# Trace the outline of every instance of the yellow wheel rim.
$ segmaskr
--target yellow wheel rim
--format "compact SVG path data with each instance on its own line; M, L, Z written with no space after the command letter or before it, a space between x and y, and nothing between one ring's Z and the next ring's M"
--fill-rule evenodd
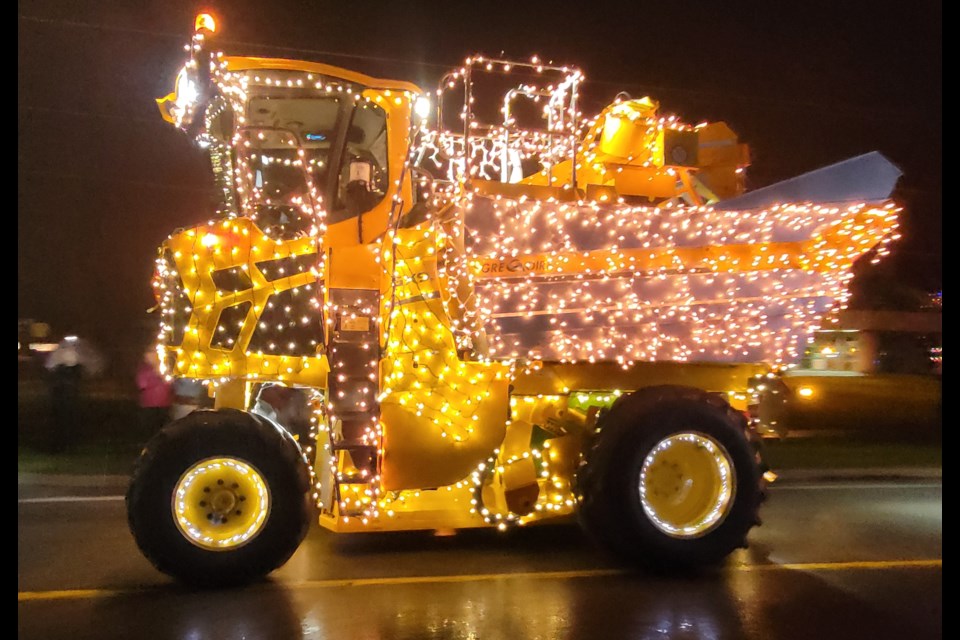
M266 483L260 473L251 465L239 459L228 457L218 457L203 460L190 467L180 478L174 490L172 508L174 519L180 531L191 543L208 550L225 550L238 547L248 542L261 532L270 508L270 494Z
M675 538L693 538L701 536L718 526L728 513L735 492L736 476L728 454L721 444L709 436L694 432L680 432L663 439L649 453L644 460L639 481L639 490L642 506L650 521L661 531Z

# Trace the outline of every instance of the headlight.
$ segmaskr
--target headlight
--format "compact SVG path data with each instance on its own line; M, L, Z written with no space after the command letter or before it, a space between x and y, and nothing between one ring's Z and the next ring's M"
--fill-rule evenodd
M425 119L430 115L431 109L430 99L424 96L419 96L414 103L414 113L421 119Z

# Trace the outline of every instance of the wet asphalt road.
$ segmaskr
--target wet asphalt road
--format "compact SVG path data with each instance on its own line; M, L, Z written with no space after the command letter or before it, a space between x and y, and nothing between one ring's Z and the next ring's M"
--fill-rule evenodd
M787 485L774 490L762 513L765 524L751 535L751 549L735 553L723 569L690 578L623 574L572 527L539 527L506 534L478 530L440 539L427 534L370 534L342 537L315 528L292 560L264 583L241 589L199 592L177 586L158 573L139 555L126 528L123 502L114 500L18 503L18 637L23 638L254 638L336 638L366 640L417 638L697 638L845 638L936 638L942 635L942 486L940 481Z

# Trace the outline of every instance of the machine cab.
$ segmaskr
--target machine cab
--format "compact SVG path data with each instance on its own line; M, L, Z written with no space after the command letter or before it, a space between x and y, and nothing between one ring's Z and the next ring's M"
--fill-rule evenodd
M206 34L200 32L194 42L194 56L178 75L176 91L158 101L163 116L192 135L209 151L217 185L220 214L226 217L247 217L271 237L282 240L308 235L323 236L326 247L369 243L384 232L391 207L398 201L410 202L410 179L399 179L407 153L412 104L422 92L410 83L378 79L325 64L277 59L223 56L206 53Z

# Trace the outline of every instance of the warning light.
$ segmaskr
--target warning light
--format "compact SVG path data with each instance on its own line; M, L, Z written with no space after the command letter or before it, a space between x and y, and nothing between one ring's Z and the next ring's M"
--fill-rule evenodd
M208 13L201 13L196 16L195 23L195 32L203 32L216 33L216 22L213 16Z

